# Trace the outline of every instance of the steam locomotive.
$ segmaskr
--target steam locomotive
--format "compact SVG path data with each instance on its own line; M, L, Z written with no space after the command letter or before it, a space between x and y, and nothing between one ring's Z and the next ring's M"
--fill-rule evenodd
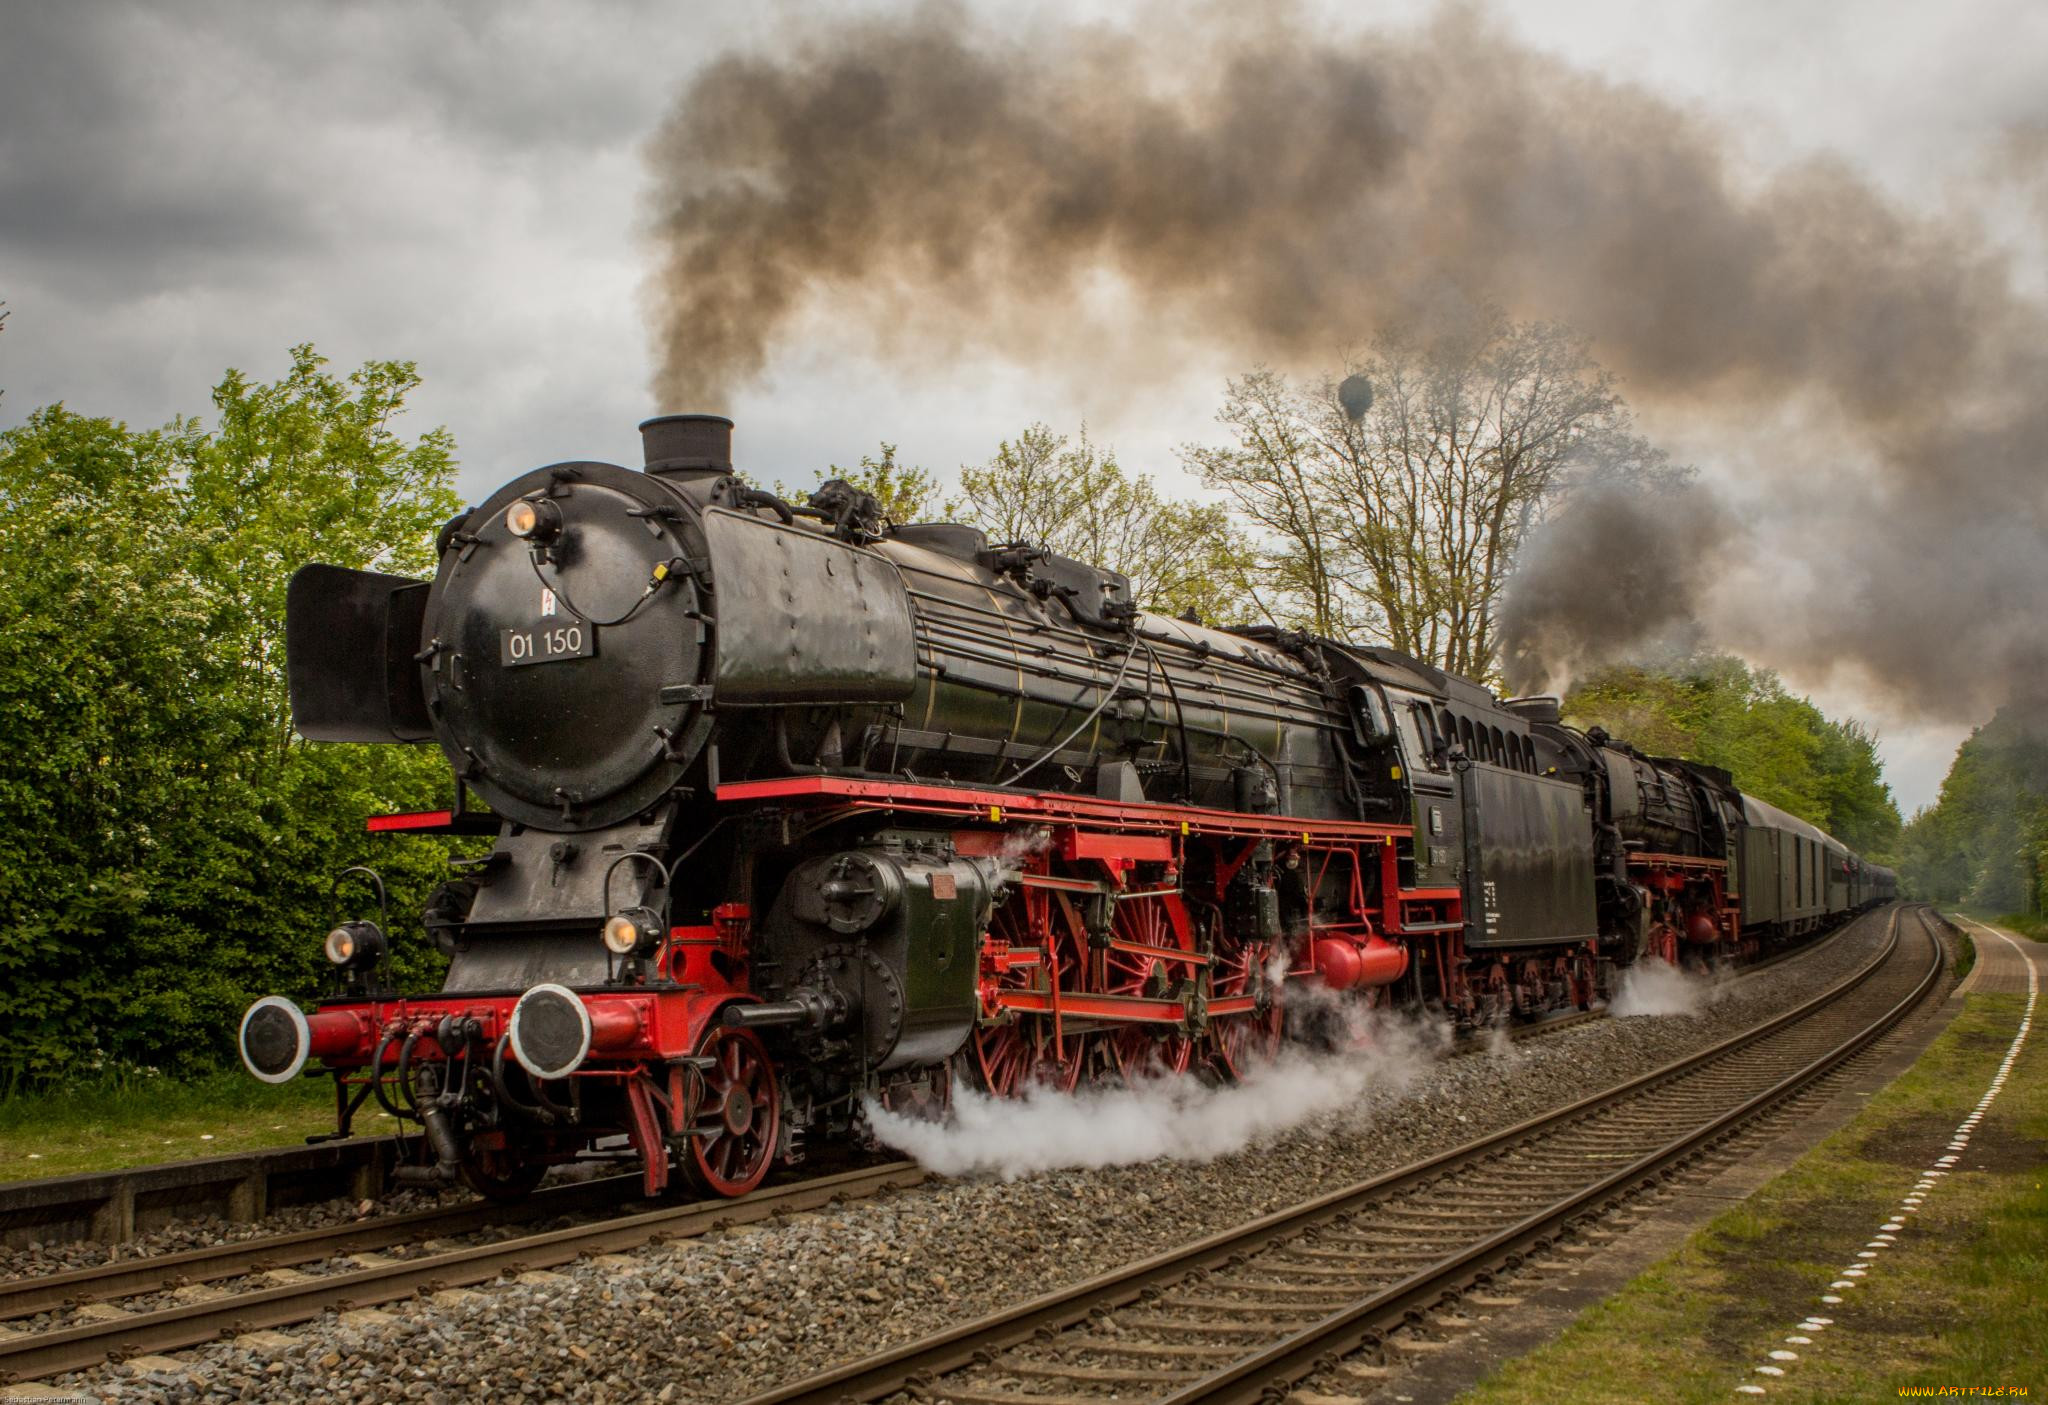
M629 1146L651 1196L679 1178L713 1194L740 1195L819 1140L858 1134L867 1107L943 1109L957 1078L994 1093L1198 1071L1226 1079L1273 1055L1288 1032L1289 991L1312 982L1367 1003L1430 1007L1467 1026L1591 1004L1629 962L1737 957L1893 895L1894 877L1816 829L1738 792L1727 775L1563 726L1555 698L1509 700L1401 654L1268 628L1228 631L1139 611L1122 575L956 524L890 525L873 496L833 480L795 506L733 473L728 419L678 414L642 424L645 468L570 461L526 472L441 530L432 582L315 564L298 571L287 594L288 673L295 724L312 741L438 743L455 775L450 809L369 818L376 833L495 835L489 855L461 862L424 907L424 936L449 958L442 990L425 996L390 989L386 924L357 917L327 934L328 990L311 1008L271 995L245 1013L239 1047L255 1077L281 1083L311 1064L335 1077L339 1135L367 1100L422 1127L426 1160L401 1174L514 1198L557 1162Z

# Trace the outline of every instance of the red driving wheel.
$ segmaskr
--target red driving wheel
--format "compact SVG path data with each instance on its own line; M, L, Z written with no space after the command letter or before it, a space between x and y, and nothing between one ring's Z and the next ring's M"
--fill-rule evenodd
M1083 1041L1073 1033L1055 1044L1051 1017L1029 1013L978 1025L971 1039L973 1067L983 1088L996 1097L1015 1097L1037 1084L1068 1092L1077 1084L1082 1067ZM1036 949L1043 953L1041 964L1017 967L1003 974L1000 988L1044 993L1056 987L1070 990L1078 951L1070 935L1062 935L1072 915L1045 890L1020 886L992 915L988 935L1014 949Z
M779 1134L779 1093L774 1070L759 1036L752 1031L717 1027L707 1034L697 1052L714 1060L702 1076L703 1088L690 1138L689 1168L694 1179L713 1194L730 1197L746 1194L760 1185L772 1162Z
M1210 1027L1218 1062L1232 1079L1241 1079L1255 1067L1278 1056L1284 1027L1284 1013L1265 969L1273 950L1269 944L1254 942L1242 943L1226 940L1219 943L1212 997L1217 1000L1249 994L1261 997L1251 1012L1212 1016Z
M1180 1027L1146 1023L1120 1025L1105 1036L1116 1068L1128 1082L1153 1073L1182 1074L1189 1068L1196 1043ZM1106 953L1105 989L1109 994L1158 998L1178 993L1182 981L1193 979L1194 966L1151 954L1111 948ZM1118 903L1113 921L1113 935L1120 941L1166 950L1184 950L1162 899L1146 899Z

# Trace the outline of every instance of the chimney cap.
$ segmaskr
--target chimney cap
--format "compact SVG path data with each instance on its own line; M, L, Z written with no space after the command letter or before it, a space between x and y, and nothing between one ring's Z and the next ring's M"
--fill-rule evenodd
M723 416L698 413L677 413L652 417L639 424L643 442L644 468L651 472L670 472L699 470L730 471L732 420Z
M730 430L734 425L734 421L727 417L709 413L687 412L675 412L651 417L640 422L639 429L643 432L654 426L705 423L721 426Z

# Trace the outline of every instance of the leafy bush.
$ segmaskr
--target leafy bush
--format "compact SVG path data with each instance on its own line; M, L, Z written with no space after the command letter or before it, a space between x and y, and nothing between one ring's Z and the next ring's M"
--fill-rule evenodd
M0 437L0 699L12 723L0 772L0 970L0 1086L82 1077L105 1065L191 1071L229 1055L240 1010L259 992L310 993L318 973L317 941L338 914L330 877L353 861L380 866L393 889L394 916L415 909L445 866L435 845L372 843L360 824L366 812L429 805L446 792L445 763L424 748L311 746L291 732L283 666L283 599L290 573L309 559L416 575L431 568L433 531L455 510L453 442L439 429L406 443L391 427L418 378L410 363L374 362L339 380L303 345L281 381L259 385L232 371L214 391L215 426L184 418L152 432L50 406ZM399 930L393 941L411 975L430 975L437 958Z

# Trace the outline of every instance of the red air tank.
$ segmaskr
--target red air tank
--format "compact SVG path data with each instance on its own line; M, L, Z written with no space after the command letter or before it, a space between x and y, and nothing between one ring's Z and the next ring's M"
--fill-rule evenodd
M1315 941L1313 949L1314 968L1326 986L1337 991L1388 985L1400 980L1408 968L1409 955L1406 949L1369 934L1362 939L1326 935Z

